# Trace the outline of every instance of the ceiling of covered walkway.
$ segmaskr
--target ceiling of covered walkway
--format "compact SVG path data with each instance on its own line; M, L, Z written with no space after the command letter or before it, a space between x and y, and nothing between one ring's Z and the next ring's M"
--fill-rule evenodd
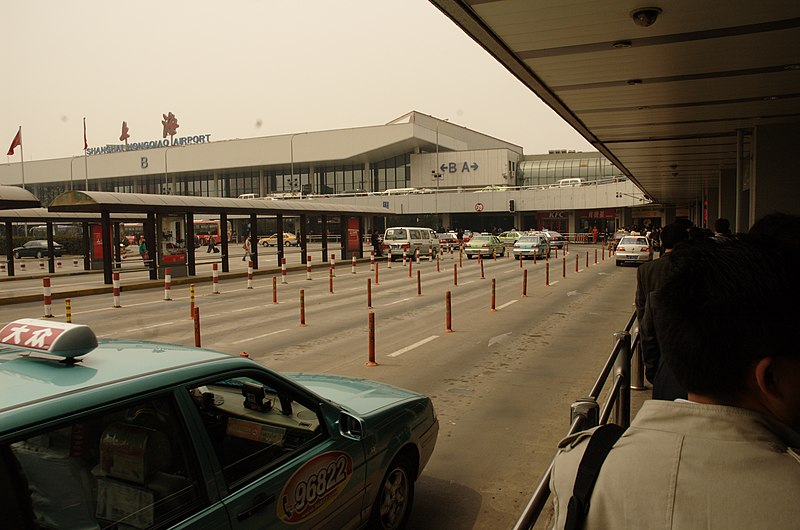
M657 202L678 205L697 200L705 187L716 188L720 169L736 168L737 132L764 124L800 122L800 3L796 0L764 0L757 2L704 0L637 1L623 0L430 0L634 181ZM637 25L635 19L651 20L657 14L650 26ZM641 8L656 8L643 13Z

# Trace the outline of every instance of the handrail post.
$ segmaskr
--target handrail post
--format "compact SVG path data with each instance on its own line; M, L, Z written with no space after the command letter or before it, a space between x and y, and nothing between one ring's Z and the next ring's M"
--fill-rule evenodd
M578 416L583 417L582 429L585 430L598 426L599 422L599 405L595 399L591 397L580 398L570 405L570 422L573 423Z
M626 429L630 424L630 388L631 366L631 334L627 331L621 331L614 334L615 338L621 343L621 348L614 365L614 375L622 379L614 409L614 423Z

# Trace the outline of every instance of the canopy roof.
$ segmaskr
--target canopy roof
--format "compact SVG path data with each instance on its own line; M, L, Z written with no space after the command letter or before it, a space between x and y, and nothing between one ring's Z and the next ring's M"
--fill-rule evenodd
M0 222L53 222L57 223L61 222L66 223L77 222L100 221L101 213L85 212L51 212L44 208L23 208L17 209L0 210ZM119 213L113 215L111 219L118 220L125 220L140 221L147 218L144 214Z
M0 210L19 208L32 208L41 206L41 202L30 192L22 188L14 186L0 186Z
M121 213L145 213L149 212L173 214L189 213L204 214L250 214L271 215L330 214L379 215L383 216L393 214L393 210L377 207L326 203L315 199L289 200L248 199L170 195L140 194L87 191L69 191L57 196L47 208L52 212L98 212Z

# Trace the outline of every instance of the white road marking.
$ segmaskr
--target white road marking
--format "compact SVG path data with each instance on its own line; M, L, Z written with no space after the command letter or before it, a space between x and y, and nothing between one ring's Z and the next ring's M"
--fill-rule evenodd
M550 286L551 284L551 286L556 284L560 282L557 280L553 281L552 280L549 284Z
M498 310L505 308L517 302L519 300L515 299L508 302L497 307L495 308Z
M283 329L256 336L251 337L236 341L231 342L231 344L238 344L267 337L273 335L287 331L288 331L288 327L287 329Z
M413 299L411 298L406 298L399 300L386 304L383 305L383 307L385 307L399 303L407 301Z
M390 354L388 354L388 357L396 357L414 349L427 343L439 337L438 335L434 335L427 338L421 340L415 343L405 347Z
M122 332L125 333L134 332L142 330L149 329L166 326L174 324L174 322L167 322L163 323L160 323L147 326L143 326L136 328L125 330Z
M579 293L577 292L579 291L574 290L573 291L569 291L567 294L568 297L573 296Z

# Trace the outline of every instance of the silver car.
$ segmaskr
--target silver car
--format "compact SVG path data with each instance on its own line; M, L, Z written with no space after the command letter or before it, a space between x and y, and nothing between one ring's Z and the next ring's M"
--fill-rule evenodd
M624 236L618 243L615 256L616 266L621 266L625 263L641 264L653 260L653 251L652 242L647 238L643 236Z
M540 258L549 257L550 253L549 239L542 234L534 234L532 235L524 235L515 242L512 250L513 255L516 259L529 258L535 257Z

